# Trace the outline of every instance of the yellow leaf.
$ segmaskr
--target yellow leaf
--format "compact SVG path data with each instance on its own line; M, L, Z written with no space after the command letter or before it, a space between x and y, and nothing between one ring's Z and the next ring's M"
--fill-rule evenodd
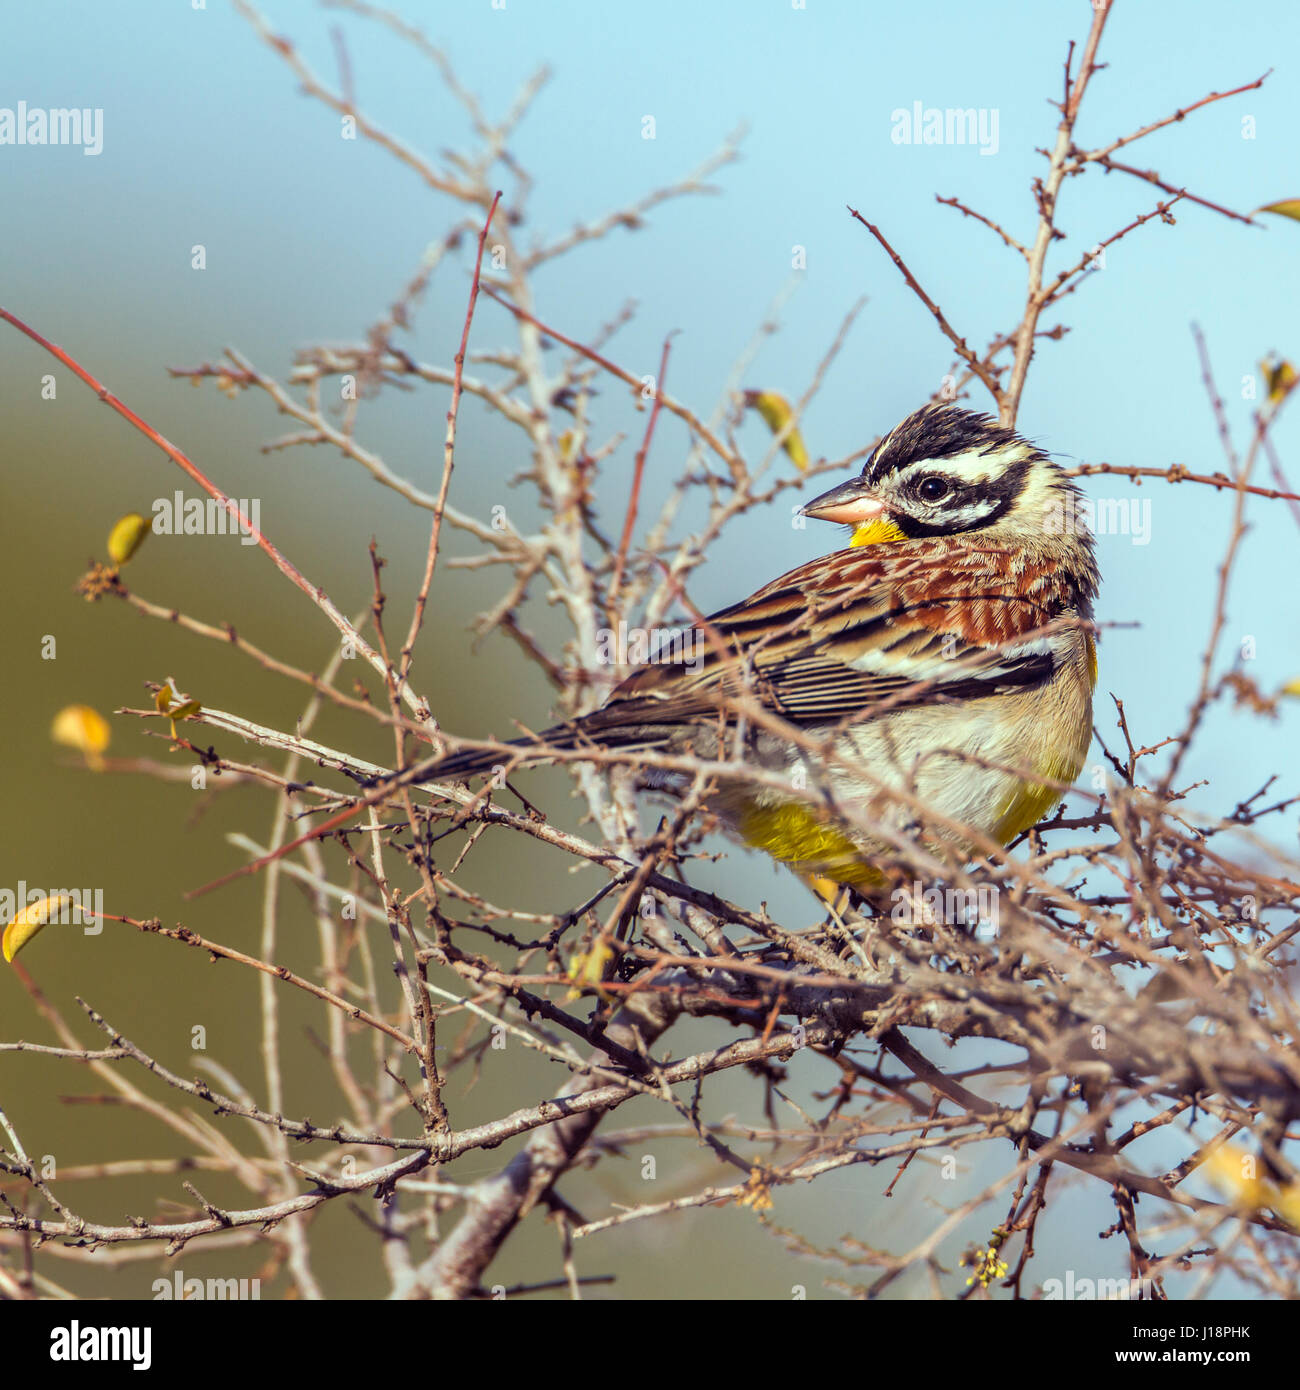
M1276 355L1271 355L1258 364L1266 382L1268 400L1275 403L1286 396L1294 386L1297 380L1296 368L1287 360Z
M112 528L108 540L108 552L114 563L120 566L130 560L150 532L150 522L138 513L128 513L119 519Z
M738 1205L757 1211L765 1211L773 1208L774 1202L772 1198L768 1175L760 1165L752 1167L749 1177L744 1187L735 1200Z
M779 434L793 418L793 410L786 398L777 392L746 390L743 397L745 406L756 410L774 434ZM781 446L798 469L805 472L811 462L803 440L798 429L790 429Z
M1256 212L1268 212L1287 217L1294 220L1300 220L1300 199L1293 198L1278 201L1258 208Z
M602 997L606 997L600 987L604 981L606 968L615 953L606 940L598 938L589 952L575 954L568 965L567 976L576 986L566 997L566 1001L577 997L586 989L593 989Z
M192 700L187 701L170 709L168 713L171 721L171 737L174 743L178 740L176 725L177 720L191 717L201 712L201 706L200 702Z
M1300 677L1292 680L1282 687L1282 694L1300 697Z
M96 768L102 766L101 754L109 745L111 734L109 723L95 710L88 705L70 705L57 712L51 726L51 737L53 741L76 749L84 754L89 765Z
M567 466L573 464L582 452L583 433L576 429L565 430L559 437L558 442L562 461Z
M155 691L154 702L156 710L173 720L188 718L200 713L202 709L200 702L178 692L170 676L167 681Z
M11 962L21 949L53 918L59 916L73 900L69 894L60 894L46 897L24 908L5 926L3 936L3 952L6 962ZM79 904L75 910L81 911Z

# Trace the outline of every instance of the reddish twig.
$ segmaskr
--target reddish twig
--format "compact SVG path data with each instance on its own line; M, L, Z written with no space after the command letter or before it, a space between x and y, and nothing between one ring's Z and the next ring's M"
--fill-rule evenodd
M1269 463L1271 473L1281 489L1289 489L1290 485L1271 439L1267 438L1263 441L1264 452ZM1300 496L1288 490L1272 492L1269 494L1287 500L1293 518L1300 525Z
M617 554L608 599L611 608L618 596L629 546L637 515L644 469L663 398L663 387L672 336L671 332L664 341L653 401L643 441L635 459L632 483L623 529Z
M1075 153L1078 165L1105 160L1116 150L1173 123L1182 121L1191 113L1209 104L1260 88L1272 72L1270 67L1260 78L1224 92L1213 92L1166 117L1151 123L1129 135L1121 137L1110 144L1093 151Z
M494 290L491 285L484 285L483 291L517 318L530 323L545 335L563 344L600 367L638 392L642 389L642 380L586 345L556 330ZM728 447L691 411L673 399L660 393L660 399L664 407L684 421L691 430L696 435L726 463L735 481L740 484L745 478L744 466L733 450Z
M903 276L907 284L922 301L934 317L940 329L953 345L958 354L989 391L1000 407L1002 400L1002 390L995 376L950 324L943 312L924 290L901 257L888 242L879 229L853 208L848 208L852 216L865 226L886 252Z
M1231 442L1225 409L1216 386L1205 340L1198 325L1192 327L1204 383L1218 426L1226 455L1235 474L1234 485L1236 495L1231 532L1222 563L1219 567L1215 606L1210 631L1202 655L1199 685L1184 729L1179 736L1168 767L1159 784L1158 795L1167 797L1212 697L1211 679L1214 659L1226 619L1226 600L1232 568L1245 530L1244 515L1246 489L1260 445L1270 418L1257 412L1254 438L1243 460L1238 464L1236 452Z
M1237 490L1239 484L1225 474L1204 475L1191 473L1183 465L1175 464L1166 468L1120 465L1099 463L1076 465L1063 469L1067 476L1086 476L1102 474L1118 475L1136 478L1159 478L1172 483L1185 481L1212 486L1219 490L1227 488ZM1300 502L1300 494L1254 485L1248 485L1241 489L1248 494L1275 500L1286 500L1290 502Z
M946 197L936 194L936 202L952 207L983 224L996 233L1008 247L1015 250L1027 260L1030 253L1021 243L1007 233L999 224L963 203L956 197Z
M1142 170L1106 157L1097 160L1099 167L1127 174L1145 181L1171 195L1178 194L1190 201L1228 218L1256 227L1262 226L1251 215L1243 214L1169 183L1161 178L1152 170Z
M998 397L1000 423L1008 428L1015 425L1030 363L1032 359L1038 321L1045 304L1043 280L1047 252L1057 235L1055 220L1058 196L1066 173L1068 155L1073 146L1073 128L1082 99L1096 66L1096 53L1110 9L1110 0L1095 0L1092 21L1078 74L1063 101L1061 118L1047 176L1038 189L1039 221L1036 235L1028 260L1028 276L1025 313L1016 333L1014 357L1007 387ZM1069 62L1067 58L1066 76L1068 85Z
M0 317L47 351L70 370L104 402L160 449L211 497L218 501L274 563L279 571L316 604L342 634L346 636L379 674L385 674L384 663L320 587L312 584L244 514L237 504L203 473L186 455L139 416L68 354L12 313L0 306Z
M1069 280L1085 271L1100 253L1152 219L1159 217L1170 224L1174 221L1168 210L1186 194L1180 193L1167 202L1161 202L1151 211L1138 216L1124 227L1100 242L1071 267L1059 273L1055 279L1042 293L1044 308L1070 292L1062 288Z
M355 91L351 63L342 29L336 25L330 28L331 39L335 49L339 69L340 89L340 96L349 112L356 112Z
M408 677L415 641L421 627L438 555L441 528L454 462L455 435L469 332L480 287L482 262L486 237L503 193L497 189L478 239L477 252L470 293L458 351L454 359L454 372L444 448L444 467L438 496L434 509L424 575L417 597L410 628L400 656L399 682L404 683Z

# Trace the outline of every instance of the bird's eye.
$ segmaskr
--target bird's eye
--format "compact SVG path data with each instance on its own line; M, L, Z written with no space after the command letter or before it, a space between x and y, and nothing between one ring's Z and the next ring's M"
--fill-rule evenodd
M941 501L950 495L952 491L952 485L945 479L936 475L929 475L921 479L917 487L917 494L923 500L933 503Z

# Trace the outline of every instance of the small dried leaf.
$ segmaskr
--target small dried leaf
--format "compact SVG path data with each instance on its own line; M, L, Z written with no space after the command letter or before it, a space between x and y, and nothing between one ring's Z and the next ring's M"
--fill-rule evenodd
M612 948L602 939L597 939L589 952L579 953L571 958L566 975L576 986L566 997L567 1001L576 998L586 989L594 989L601 997L605 997L601 987L604 980L606 967L614 955Z
M109 746L111 735L110 724L91 706L78 704L65 707L56 714L51 726L51 738L57 743L72 747L83 753L92 764L97 764L103 751Z
M113 562L119 566L129 561L139 548L150 531L150 522L138 513L128 513L120 518L113 526L108 539L108 553Z
M776 391L751 391L744 392L744 402L747 407L755 409L774 434L779 434L793 417L793 410L787 399ZM785 438L782 447L798 469L803 472L809 467L810 459L800 432L793 428Z
M73 900L69 894L59 894L46 897L35 903L29 905L16 914L4 929L2 946L5 962L11 962L22 948L54 917L59 916Z
M1297 380L1297 373L1295 368L1287 359L1272 356L1260 362L1259 366L1266 383L1268 401L1275 403L1284 398L1294 386Z

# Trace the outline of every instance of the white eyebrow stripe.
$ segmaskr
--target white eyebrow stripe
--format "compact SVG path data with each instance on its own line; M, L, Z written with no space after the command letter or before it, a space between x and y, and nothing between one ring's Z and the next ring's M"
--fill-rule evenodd
M986 482L1004 472L1007 465L1005 456L991 456L976 450L970 450L963 453L940 459L917 461L908 467L907 473L937 473L967 484Z
M1028 445L1020 444L997 450L992 454L984 452L986 446L982 445L948 457L917 460L907 466L903 473L910 475L931 472L947 475L964 484L984 484L1001 476L1013 465L1031 456L1032 452Z

